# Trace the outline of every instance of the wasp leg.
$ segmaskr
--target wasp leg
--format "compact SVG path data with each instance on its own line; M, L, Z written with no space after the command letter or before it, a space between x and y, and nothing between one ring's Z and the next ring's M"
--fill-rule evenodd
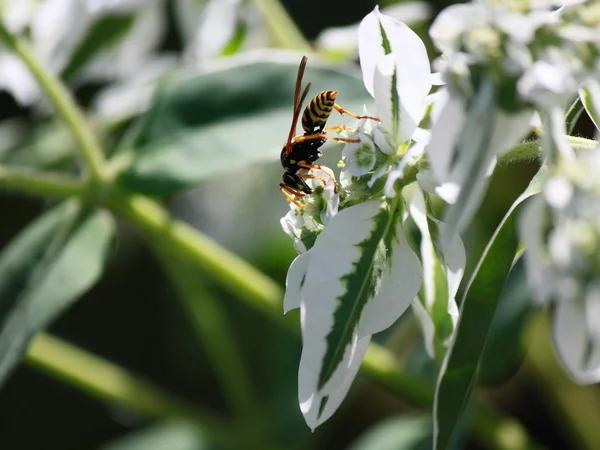
M299 192L288 186L283 183L280 183L280 191L290 202L294 203L297 207L302 208L306 207L305 206L297 201L291 194L295 195L296 196L303 197L305 194Z
M334 130L338 132L342 131L343 130L347 131L356 132L356 129L343 124L341 125L333 125L325 126L322 131L330 130Z
M306 173L297 173L297 174L300 178L307 179L317 179L323 183L323 186L326 186L327 183L325 179L321 177L315 175L311 175Z
M310 164L303 162L298 162L298 166L302 167L302 170L307 170L312 171L316 169L322 170L329 177L333 183L334 187L334 193L337 193L337 183L333 174L329 170L324 170L322 166L315 164ZM315 176L304 176L299 174L300 177L305 178L317 178L324 182L324 185L326 185L325 181L323 178Z
M337 142L358 143L360 142L360 139L353 139L343 138L332 136L322 133L316 133L308 135L299 135L294 138L294 142L300 142L321 139L328 139L333 140Z
M322 129L325 130L350 130L354 131L355 129L351 127L347 127L349 126L342 124L340 125L332 125L326 126Z
M369 119L377 121L380 121L380 119L375 117L363 115L357 115L343 108L339 105L334 103L334 107L341 115L346 114L356 119Z

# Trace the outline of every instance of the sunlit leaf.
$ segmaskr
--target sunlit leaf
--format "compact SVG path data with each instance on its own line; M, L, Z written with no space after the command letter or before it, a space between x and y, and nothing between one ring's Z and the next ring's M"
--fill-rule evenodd
M526 200L540 191L545 172L540 170L527 189L514 203L501 222L481 257L462 298L459 321L451 343L439 373L434 400L434 448L438 450L445 449L467 403L475 381L475 377L485 342L503 289L517 251L519 240L517 229L518 217L527 204Z
M202 434L197 427L185 422L163 422L134 431L109 443L99 447L99 450L137 450L141 449L148 450L207 450L216 449Z
M479 383L487 385L500 385L509 379L519 367L524 355L521 342L522 337L529 315L534 309L530 291L525 274L524 261L521 257L511 270L499 300L498 305L480 361L477 378Z
M87 29L86 34L75 49L66 67L62 70L61 77L68 80L100 51L107 49L119 42L122 38L132 27L134 20L134 16L131 12L130 14L123 13L107 15L99 18Z
M600 84L595 80L589 80L585 87L579 90L580 99L588 115L594 124L597 130L600 130Z
M285 56L275 61L265 57L239 58L219 69L199 74L181 74L166 81L156 96L150 109L139 121L133 132L129 135L122 150L132 153L133 162L120 176L119 181L132 190L158 196L169 196L195 185L208 178L243 168L260 173L262 163L269 161L277 162L291 124L294 86L300 57ZM304 83L312 82L311 95L325 89L339 90L338 102L349 109L361 111L364 103L371 103L356 70L325 67L309 60ZM354 123L333 113L329 123Z
M47 326L95 283L102 272L113 234L114 228L111 216L102 211L86 211L74 201L59 205L41 216L18 235L0 254L0 384L4 381L19 360L33 334Z
M396 450L400 449L405 450L430 450L432 440L431 431L431 419L426 416L403 415L391 418L379 423L370 429L356 440L347 450Z
M286 301L287 309L300 304L303 349L299 373L299 399L302 411L309 426L314 428L331 416L345 396L355 376L372 334L382 331L390 326L405 312L417 293L421 282L419 261L407 243L402 226L400 211L383 202L374 200L344 209L332 218L307 254L311 257L298 259L288 280L292 293Z

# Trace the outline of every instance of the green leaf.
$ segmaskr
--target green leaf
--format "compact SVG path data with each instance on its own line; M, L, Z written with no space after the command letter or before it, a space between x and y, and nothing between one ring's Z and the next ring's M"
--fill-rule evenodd
M141 449L146 450L209 450L217 448L210 444L207 438L202 435L198 428L188 423L179 421L177 422L164 422L149 426L140 430L134 431L112 442L101 446L99 450L137 450Z
M62 122L53 121L33 127L24 123L13 122L5 124L0 131L0 139L9 144L0 150L0 163L10 165L30 168L38 170L55 170L65 168L73 159L76 148L72 135Z
M600 130L600 84L595 81L589 81L586 86L586 87L579 90L580 99L582 104L597 130Z
M432 440L431 431L431 419L427 416L404 415L391 418L379 423L370 429L355 441L347 450L396 450L400 449L405 450L430 450Z
M32 335L48 325L96 282L101 274L114 230L112 219L105 211L85 211L75 202L65 202L45 213L18 235L0 254L0 384L19 361Z
M286 309L302 307L301 323L303 342L298 381L300 401L307 424L313 429L331 416L342 402L358 369L372 335L388 328L404 313L417 295L421 282L421 265L405 238L402 222L402 197L398 195L390 204L375 199L346 208L332 218L317 238L313 247L290 267L285 301Z
M524 261L521 257L515 264L511 270L505 286L502 292L484 349L478 371L478 382L485 385L498 385L502 384L515 374L525 354L522 350L521 339L530 314L535 308L531 300L531 293L527 282L524 265Z
M61 78L68 80L80 69L101 51L114 45L120 41L122 37L126 35L131 28L135 18L133 14L113 14L101 17L89 27L86 34L74 51L67 66L62 70Z
M442 365L438 378L434 401L434 449L439 450L446 448L470 396L483 349L502 291L518 250L519 240L517 233L517 219L525 205L525 200L540 191L542 182L546 173L545 169L539 171L526 190L515 202L506 214L484 251L466 289L462 299L459 320L451 343Z
M579 95L573 102L567 111L565 115L565 119L567 130L567 135L572 135L573 132L582 113L584 109L583 103L581 101Z
M454 330L458 316L458 308L456 302L456 295L463 275L466 262L466 255L460 236L456 235L446 246L441 246L438 238L442 233L444 224L435 218L429 206L429 199L425 197L421 190L417 189L413 193L409 206L410 214L420 233L420 249L424 283L421 287L419 296L413 303L413 311L420 322L424 334L426 346L429 356L440 363L445 353L448 341Z
M154 196L169 196L198 184L206 179L239 169L255 170L260 177L261 165L267 162L277 162L291 124L294 87L299 58L287 59L282 62L274 62L273 58L255 58L250 60L246 57L221 69L193 75L180 74L166 81L159 90L149 111L141 117L121 148L121 152L130 153L133 160L118 180L129 189ZM370 104L372 100L365 91L361 80L354 70L342 70L309 63L304 82L311 82L313 96L323 89L337 89L339 103L348 109L361 111L364 103ZM333 113L329 123L354 123Z

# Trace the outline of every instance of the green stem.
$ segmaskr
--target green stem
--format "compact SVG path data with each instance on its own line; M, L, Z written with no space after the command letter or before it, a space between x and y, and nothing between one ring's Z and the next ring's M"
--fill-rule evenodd
M183 257L238 298L243 299L255 309L277 321L282 314L280 301L283 295L279 286L266 276L235 255L189 225L175 219L159 204L145 196L114 191L108 202L108 206L138 227L152 243L168 249L175 255Z
M259 404L254 397L249 374L245 367L243 354L236 344L235 335L232 330L219 300L211 295L210 289L199 275L197 269L174 255L168 249L153 245L152 247L163 269L173 285L181 304L210 360L225 395L238 420L240 428L248 432L243 434L246 444L262 449L264 442L259 442L261 429L257 420L260 416L258 409Z
M2 22L0 22L0 39L17 54L29 69L67 124L76 138L80 152L87 165L93 179L100 181L104 180L103 167L103 156L100 145L95 136L88 126L81 112L68 91L58 78L43 68L41 63L37 59L29 45L23 40L15 37L8 31Z
M302 33L296 25L285 9L278 0L252 0L257 9L259 10L266 22L272 36L279 47L295 50L299 50L307 52L311 51L311 47L304 37Z
M120 367L48 334L40 333L30 343L26 356L27 363L45 373L69 384L106 403L128 408L147 418L158 419L173 417L191 421L217 442L232 449L232 438L230 430L226 424L209 413L201 411L150 383L137 377Z
M470 429L473 436L481 448L493 450L526 450L541 449L542 447L528 436L527 432L519 422L510 417L501 416L500 414L487 405L480 403L471 414Z
M158 204L144 196L116 193L109 205L139 227L145 234L149 241L168 249L179 258L185 259L210 276L217 278L223 288L227 289L239 299L271 318L277 323L288 326L295 332L299 332L297 322L291 323L281 314L281 300L284 294L273 281L193 228L173 218ZM390 351L372 342L360 369L376 382L386 387L408 403L416 407L426 409L432 407L432 387L429 383L401 371L396 356ZM478 420L474 426L479 432L473 434L479 442L488 443L487 433L501 434L503 430L511 428L513 434L524 442L529 442L529 438L524 428L513 419L493 416L484 409L477 408L476 415ZM496 449L510 450L514 447L500 445ZM485 424L485 430L478 429Z
M0 187L7 189L44 197L48 196L62 199L80 195L84 192L86 188L83 182L75 179L53 174L36 172L31 170L20 169L0 165Z
M570 443L569 448L576 448L584 450L596 450L600 441L600 396L596 386L578 386L571 381L556 361L555 353L550 343L549 335L550 333L548 321L544 314L540 313L532 320L527 334L528 350L525 366L529 375L535 379L534 385L539 389L539 399L548 404L546 409L555 418L554 422Z

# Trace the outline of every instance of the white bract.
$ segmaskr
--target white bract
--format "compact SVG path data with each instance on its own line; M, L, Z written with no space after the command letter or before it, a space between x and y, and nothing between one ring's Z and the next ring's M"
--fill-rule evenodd
M525 256L528 277L532 285L536 301L541 305L552 304L552 331L555 348L566 370L574 380L580 383L594 383L600 381L600 336L598 332L600 301L600 187L597 174L600 169L600 147L588 154L579 156L579 160L569 159L556 166L555 171L545 182L542 194L530 205L521 218L521 233L527 248Z
M372 334L383 330L393 324L408 307L418 292L421 281L421 269L419 261L406 241L401 223L385 201L374 200L346 208L335 215L317 237L313 247L296 258L288 271L284 309L300 308L303 349L299 372L299 402L307 423L313 429L331 416L345 396L357 372Z
M2 17L8 29L17 35L28 34L33 50L46 69L56 74L62 74L71 81L75 80L72 63L81 63L76 80L95 80L122 79L138 72L141 64L145 62L162 37L163 22L161 16L162 3L158 0L118 0L107 2L92 0L49 0L42 2L11 0L4 5ZM31 75L22 62L0 48L0 86L10 91L19 102L25 105L35 104L40 98L41 93ZM92 36L87 34L102 20L112 20L123 36L118 40L105 36ZM87 38L89 46L96 45L100 47L90 58L80 47Z
M425 346L430 357L438 360L443 357L450 337L456 326L459 313L456 299L456 295L463 276L466 263L466 253L460 237L457 233L447 246L441 246L434 241L433 234L437 235L444 232L446 225L440 221L433 218L428 214L424 194L421 190L415 189L409 204L410 214L418 228L421 236L420 251L421 261L423 268L423 284L419 295L412 304L413 310L421 325L425 339Z
M283 310L300 308L303 348L299 371L299 403L307 423L313 429L331 416L341 403L355 377L372 335L389 327L404 313L417 297L421 285L422 271L421 262L407 241L405 229L409 214L404 197L398 194L402 189L405 170L416 165L429 140L429 131L418 128L426 114L432 78L425 46L415 33L404 24L380 13L376 7L359 25L359 53L365 87L373 95L379 122L368 119L359 120L357 130L343 133L348 137L361 141L346 144L342 153L343 167L339 182L340 196L334 195L330 185L302 198L305 208L298 208L292 204L290 212L282 219L282 227L292 238L300 254L289 268ZM438 262L446 289L444 298L428 298L425 312L433 326L430 340L438 348L443 347L456 322L457 310L454 298L464 268L464 250L459 239L442 252ZM422 196L415 213L421 225L426 213ZM435 226L443 230L443 225L435 221ZM430 238L428 227L423 234ZM311 187L318 185L312 178Z
M497 157L522 140L530 130L529 124L537 108L548 132L543 145L548 157L565 149L561 137L564 133L563 107L587 81L593 90L599 64L592 59L599 49L598 33L599 19L592 2L573 2L559 9L555 6L565 2L500 2L484 0L470 4L454 5L443 11L433 24L430 33L435 43L445 54L437 61L447 84L447 94L434 106L431 144L428 151L433 176L437 181L436 193L450 204L445 220L450 230L462 231L468 226L482 199Z

